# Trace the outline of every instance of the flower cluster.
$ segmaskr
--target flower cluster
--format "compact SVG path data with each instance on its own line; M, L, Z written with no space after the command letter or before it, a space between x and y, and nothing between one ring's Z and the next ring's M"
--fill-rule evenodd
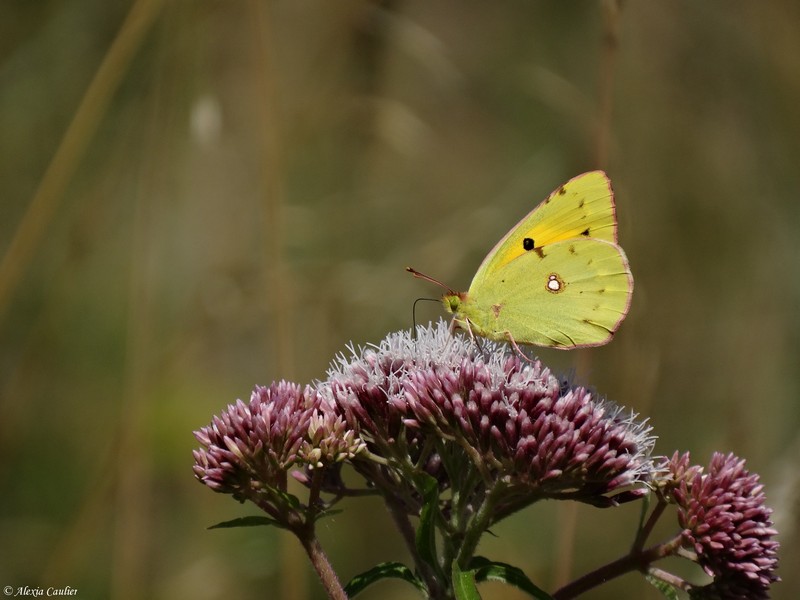
M347 429L342 418L331 404L310 387L302 388L298 385L282 381L267 387L256 386L248 403L238 400L219 416L215 417L210 425L194 433L203 448L194 451L195 464L194 471L197 479L216 491L230 494L242 501L250 498L260 504L262 495L273 491L286 492L286 472L293 466L316 468L337 464L358 454L364 447L353 431Z
M773 539L777 532L772 526L770 509L764 505L765 499L758 475L749 473L745 468L745 461L733 455L714 454L707 471L699 467L686 469L689 459L688 453L681 456L675 455L670 462L670 468L678 485L672 493L678 508L678 518L685 547L697 553L697 561L714 580L711 584L693 591L693 597L699 598L736 600L769 598L768 592L772 583L778 580L776 575L778 542Z
M503 485L508 497L524 498L497 511L510 512L541 498L570 498L606 506L611 502L606 495L649 479L653 468L650 456L654 441L649 426L621 408L582 387L572 387L559 380L537 360L530 360L504 345L482 340L480 347L468 338L453 335L441 321L437 327L419 328L415 337L405 331L389 335L380 345L359 349L339 358L320 388L339 405L350 426L358 430L373 454L389 455L401 462L410 456L412 464L443 466L442 457L447 456L450 472L430 472L449 488L466 465L480 473L480 488Z

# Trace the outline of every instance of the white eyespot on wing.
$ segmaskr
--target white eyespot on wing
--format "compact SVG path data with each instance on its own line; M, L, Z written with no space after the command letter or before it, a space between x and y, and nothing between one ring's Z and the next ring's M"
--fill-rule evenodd
M562 278L556 273L551 273L548 277L545 287L548 292L556 294L562 292L566 285Z

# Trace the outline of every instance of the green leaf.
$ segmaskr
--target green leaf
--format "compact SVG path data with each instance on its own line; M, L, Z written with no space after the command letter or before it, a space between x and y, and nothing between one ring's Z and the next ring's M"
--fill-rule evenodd
M207 528L210 529L219 529L243 527L262 526L273 526L283 528L281 524L272 518L261 516L248 516L218 523Z
M422 583L406 565L398 562L388 562L377 565L365 572L355 576L349 581L345 587L345 592L350 599L362 591L368 586L382 579L389 578L397 578L409 582L422 592L424 596L427 595L427 591Z
M299 498L295 495L270 486L269 490L269 494L278 498L281 501L275 503L286 505L293 509L298 510L302 508L302 504Z
M658 590L669 600L679 600L679 589L666 582L651 575L645 575L645 579Z
M425 476L422 486L423 501L424 501L420 515L420 522L416 534L415 544L419 557L434 569L441 579L445 579L438 561L436 546L436 523L439 513L439 490L437 480L431 476Z
M456 600L482 600L476 585L475 570L461 571L457 564L454 560L452 567L452 584Z
M536 586L525 574L521 569L512 565L503 562L491 561L487 558L478 556L473 558L469 566L475 573L475 580L479 583L485 581L499 581L515 587L527 593L538 600L553 600L550 595Z

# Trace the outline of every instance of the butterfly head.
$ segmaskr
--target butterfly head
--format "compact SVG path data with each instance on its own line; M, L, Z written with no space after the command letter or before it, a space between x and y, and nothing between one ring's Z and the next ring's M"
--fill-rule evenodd
M452 314L458 314L462 305L467 297L466 292L460 293L450 293L446 294L441 298L446 311Z

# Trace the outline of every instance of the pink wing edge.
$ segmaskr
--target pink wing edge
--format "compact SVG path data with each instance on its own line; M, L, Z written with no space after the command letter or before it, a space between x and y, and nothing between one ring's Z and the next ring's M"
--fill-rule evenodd
M627 271L627 277L629 285L628 295L626 304L618 319L606 338L602 341L589 344L579 344L574 346L564 347L554 347L555 349L564 350L598 347L608 344L614 337L619 328L629 312L632 301L634 282L633 276L630 269L630 265L627 256L622 248L616 244L612 244L620 251L624 260ZM607 242L603 240L596 240L598 241L611 244L611 242Z

